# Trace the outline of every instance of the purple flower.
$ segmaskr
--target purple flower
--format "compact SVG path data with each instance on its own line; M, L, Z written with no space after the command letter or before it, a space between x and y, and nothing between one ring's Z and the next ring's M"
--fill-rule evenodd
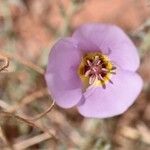
M47 70L45 76L48 88L52 96L56 102L60 107L67 108L71 107L76 106L81 115L88 117L103 118L114 116L122 113L127 110L128 107L132 105L135 100L140 92L142 88L143 83L141 78L136 72L139 66L139 58L136 47L134 45L125 33L118 27L114 25L104 24L87 24L80 27L73 33L72 37L63 38L56 43L53 47L50 53L48 63Z

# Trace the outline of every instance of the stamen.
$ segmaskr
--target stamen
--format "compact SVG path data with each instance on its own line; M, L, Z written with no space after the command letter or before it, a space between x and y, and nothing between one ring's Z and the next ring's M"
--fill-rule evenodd
M95 82L96 78L96 76L92 75L89 79L89 84L91 85Z
M99 65L101 62L99 59L96 64L97 65Z
M88 65L91 66L92 66L92 64L88 59L87 61Z
M87 70L85 74L85 77L88 77L90 75L91 71L92 70Z
M102 71L106 72L110 71L108 69L104 68L102 68Z
M98 77L99 80L103 80L103 76L102 78L101 74L99 74Z
M113 80L112 82L111 78L114 73L115 75L116 73L115 69L116 70L117 69L108 58L107 56L103 55L99 52L95 52L91 53L87 53L83 59L79 67L79 72L78 72L80 76L82 81L85 82L85 86L91 85L100 86L105 89L106 87L106 83L111 82L109 83L113 84ZM87 82L88 80L88 84Z

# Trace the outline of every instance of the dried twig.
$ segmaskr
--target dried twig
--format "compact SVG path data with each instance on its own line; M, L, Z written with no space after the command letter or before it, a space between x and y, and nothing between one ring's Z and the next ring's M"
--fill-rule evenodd
M42 133L44 134L40 134L36 136L22 141L15 144L14 143L14 148L17 150L22 150L27 148L33 145L37 144L50 138L51 138L48 133Z
M19 109L20 109L26 105L32 102L38 98L43 97L41 96L49 95L48 92L47 88L42 88L44 89L41 89L37 91L35 91L35 92L31 94L26 96L25 98L21 100L21 102L11 107L8 111L11 112L15 112Z
M8 58L0 55L0 62L2 62L2 65L0 65L0 72L6 70L4 69L8 68L9 64Z
M42 128L38 125L30 120L31 119L24 118L18 115L8 112L4 111L0 111L0 116L2 116L11 117L26 123L31 126L37 128L42 131L48 133L49 133L49 135L55 139L56 140L58 139L50 132L46 132L48 131Z
M36 121L44 116L51 111L54 106L55 102L53 101L50 107L47 109L42 113L36 116L35 118L31 119L31 121Z
M6 57L12 59L13 59L26 66L32 69L40 74L44 75L42 74L44 74L44 69L36 65L30 61L25 59L22 57L18 55L13 53L14 54L8 53L10 52L1 51L1 54Z
M127 126L126 126L122 128L121 129L120 131L121 135L122 135L127 138L134 140L140 140L145 143L148 144L150 144L150 132L148 128L143 124L140 124L136 127L138 128L134 128Z
M1 108L5 110L8 110L12 107L4 101L5 100L0 99L0 108Z
M140 135L137 129L127 126L124 127L120 129L120 134L127 138L134 140L135 140L139 139Z
M7 146L9 150L14 150L14 148L10 141L8 140L4 132L3 133L3 129L1 125L0 127L0 137Z
M145 143L149 145L150 145L150 129L143 123L141 123L137 125L137 128L141 136L141 140Z
M12 113L4 111L1 110L0 112L0 116L4 116L9 117L16 118L16 119L26 123L31 126L34 127L35 127L43 131L43 129L42 129L36 125L36 124L29 120L25 118L21 117L18 115L16 115Z

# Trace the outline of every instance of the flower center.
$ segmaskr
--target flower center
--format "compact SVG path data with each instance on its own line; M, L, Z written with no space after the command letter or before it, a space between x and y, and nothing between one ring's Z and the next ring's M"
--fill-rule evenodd
M81 62L78 68L78 74L85 87L86 88L91 85L98 86L103 86L101 87L106 88L106 83L110 82L110 83L114 84L113 83L111 80L112 74L116 74L116 68L112 63L107 56L102 54L99 52L92 52L85 54L81 61Z

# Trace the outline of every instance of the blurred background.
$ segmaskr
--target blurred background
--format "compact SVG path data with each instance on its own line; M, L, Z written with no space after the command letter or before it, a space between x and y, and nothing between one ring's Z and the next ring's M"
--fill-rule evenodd
M61 0L0 0L0 150L149 150L150 148L150 1L148 0ZM55 42L61 37L70 35L81 24L89 22L102 22L113 23L122 27L135 43L138 48L141 59L141 65L138 71L144 80L144 88L134 104L127 112L119 116L104 120L83 118L74 108L65 110L53 105L53 102L47 90L43 75L45 70L50 49Z

